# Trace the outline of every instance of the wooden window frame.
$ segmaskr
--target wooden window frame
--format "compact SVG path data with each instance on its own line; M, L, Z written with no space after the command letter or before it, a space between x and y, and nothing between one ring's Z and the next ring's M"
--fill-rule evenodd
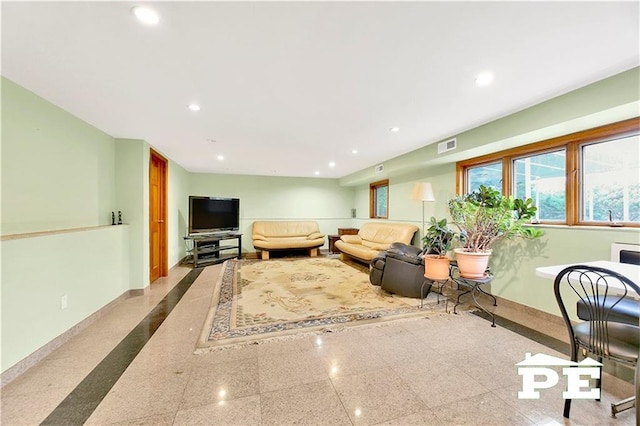
M389 213L389 181L390 180L386 179L370 183L370 190L369 195L370 203L369 207L370 207L369 217L373 219L388 219ZM386 186L387 188L387 216L377 216L376 211L377 189Z
M615 138L620 138L640 134L640 116L630 119L589 129L534 143L481 156L456 163L456 194L463 195L466 189L467 169L502 161L502 194L512 194L512 169L514 160L529 156L555 151L564 148L566 153L565 171L566 175L566 222L545 221L544 224L559 224L573 226L577 225L590 226L610 226L605 222L592 222L580 220L581 174L581 148L585 145L606 141ZM624 222L623 225L627 227L640 227L640 223Z

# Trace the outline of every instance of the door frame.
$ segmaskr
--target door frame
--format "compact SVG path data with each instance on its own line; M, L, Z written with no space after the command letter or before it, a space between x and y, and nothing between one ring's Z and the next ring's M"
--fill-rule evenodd
M151 179L151 170L154 159L161 165L160 170L160 191L159 195L160 211L160 220L162 221L159 228L159 242L160 246L159 267L159 277L163 277L168 275L168 239L167 224L168 220L167 215L167 201L168 185L167 181L168 169L168 160L160 154L154 150L150 148L149 171L149 182ZM151 279L152 259L152 237L150 231L149 236L149 270ZM148 200L149 206L149 224L150 230L152 217L151 212L151 193L150 191Z

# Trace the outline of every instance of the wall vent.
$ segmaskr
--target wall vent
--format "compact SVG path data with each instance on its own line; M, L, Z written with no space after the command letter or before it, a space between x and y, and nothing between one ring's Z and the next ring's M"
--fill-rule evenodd
M380 173L384 171L384 166L383 164L379 164L374 167L374 172L376 173Z
M439 143L438 146L437 153L439 154L456 149L457 145L457 141L455 138L450 140Z

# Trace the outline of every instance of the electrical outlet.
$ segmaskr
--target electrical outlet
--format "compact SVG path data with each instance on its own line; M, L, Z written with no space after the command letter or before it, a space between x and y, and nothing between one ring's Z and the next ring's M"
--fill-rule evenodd
M68 302L67 295L63 295L62 297L61 295L60 304L61 310L63 310L67 308L68 306Z

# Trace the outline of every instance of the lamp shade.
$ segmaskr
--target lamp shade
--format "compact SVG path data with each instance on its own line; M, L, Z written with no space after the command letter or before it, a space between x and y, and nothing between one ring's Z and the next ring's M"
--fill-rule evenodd
M413 200L424 201L435 201L433 190L431 183L427 182L417 182L414 186L411 197Z

